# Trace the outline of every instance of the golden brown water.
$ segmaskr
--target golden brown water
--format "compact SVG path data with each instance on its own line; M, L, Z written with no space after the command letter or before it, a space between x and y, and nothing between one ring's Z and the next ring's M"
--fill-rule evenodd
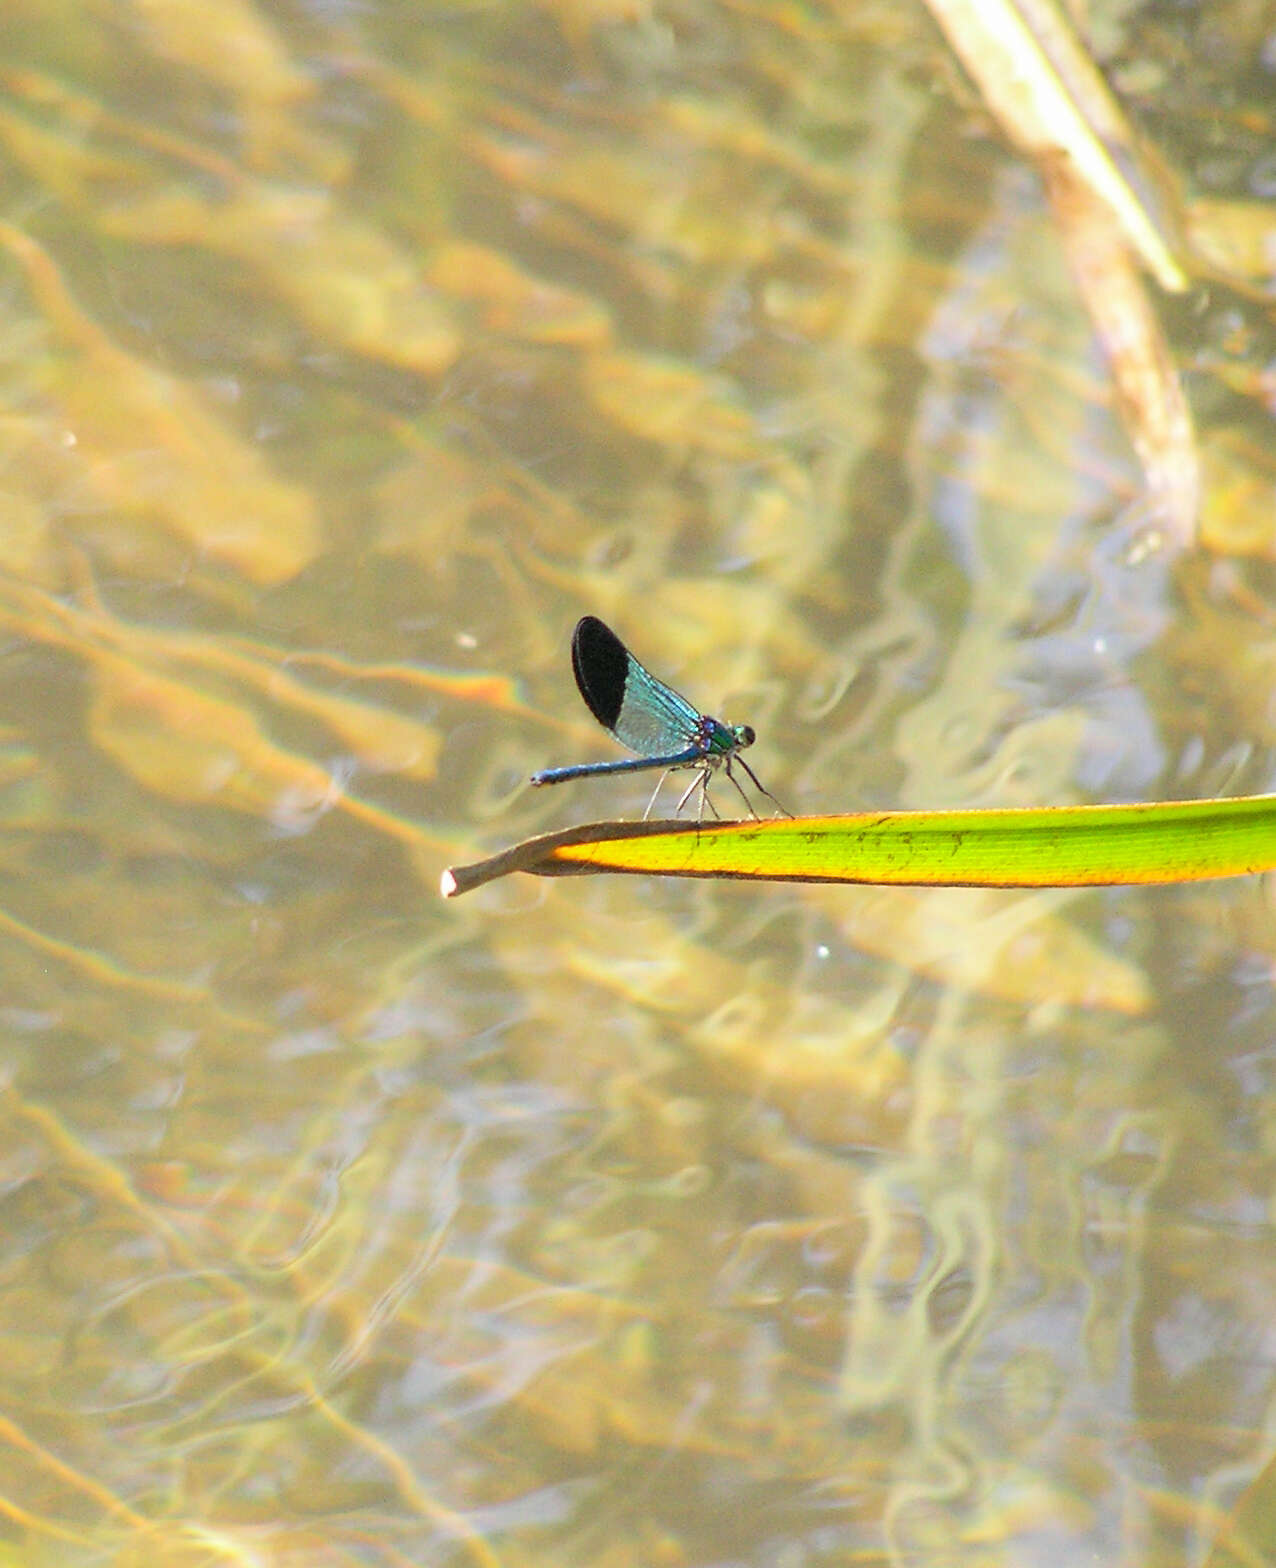
M988 129L922 11L865 4L330 6L226 0L8 0L0 38L0 1565L739 1565L1157 1563L1262 1561L1273 1382L1273 909L1258 882L1073 896L516 880L442 906L438 871L542 827L643 808L643 778L527 790L530 770L616 755L576 699L566 651L574 619L594 612L712 713L757 727L756 768L793 810L1108 800L1268 789L1273 775L1271 312L1261 292L1214 284L1159 307L1197 412L1214 555L1170 560L1146 541L1141 474L1037 179ZM1260 270L1272 234L1273 40L1251 7L1096 13L1106 67L1191 192L1220 204L1195 220Z

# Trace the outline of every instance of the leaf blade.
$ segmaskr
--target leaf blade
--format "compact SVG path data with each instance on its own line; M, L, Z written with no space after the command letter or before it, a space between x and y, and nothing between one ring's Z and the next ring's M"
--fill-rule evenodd
M1276 869L1276 795L1231 799L1093 806L865 813L709 824L662 822L592 824L529 840L477 865L446 870L440 891L449 898L516 869L540 875L588 874L602 871L737 879L930 886L1063 887L1170 883L1229 877Z

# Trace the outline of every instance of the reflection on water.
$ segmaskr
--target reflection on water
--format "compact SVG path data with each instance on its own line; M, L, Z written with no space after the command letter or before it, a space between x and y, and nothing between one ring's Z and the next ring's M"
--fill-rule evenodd
M442 907L438 869L547 824L641 809L646 785L619 778L531 793L525 776L599 742L571 687L566 640L577 615L600 614L676 684L757 727L759 770L794 809L1040 802L1262 789L1271 777L1269 571L1220 573L1143 548L1140 474L1038 183L983 127L921 13L774 5L419 8L12 0L0 29L0 838L4 985L0 999L0 1559L33 1564L609 1564L1109 1561L1261 1558L1276 1248L1269 1221L1272 914L1256 884L1078 895L512 882ZM1200 197L1190 219L1215 247L1273 233L1246 183L1270 127L1270 54L1247 11L1203 50L1183 9L1104 23L1108 66ZM1269 553L1271 312L1260 291L1216 288L1168 324L1196 397L1214 545Z

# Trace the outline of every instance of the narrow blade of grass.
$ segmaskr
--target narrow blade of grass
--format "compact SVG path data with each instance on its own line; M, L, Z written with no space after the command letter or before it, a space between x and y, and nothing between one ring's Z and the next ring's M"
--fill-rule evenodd
M1181 882L1242 875L1276 868L1276 795L1235 799L1030 809L873 813L707 824L678 822L601 822L529 839L485 861L444 871L440 892L450 898L515 870L549 876L609 872L766 880L950 886L1057 887Z

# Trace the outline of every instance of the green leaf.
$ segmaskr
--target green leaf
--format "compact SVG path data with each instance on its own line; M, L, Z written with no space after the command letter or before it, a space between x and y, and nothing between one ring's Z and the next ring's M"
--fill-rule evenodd
M477 864L447 869L440 884L443 897L452 897L515 870L540 875L584 874L601 871L764 880L953 886L1056 887L1183 882L1248 874L1276 868L1276 795L1234 799L1052 808L870 813L706 824L677 821L596 823L533 838Z

